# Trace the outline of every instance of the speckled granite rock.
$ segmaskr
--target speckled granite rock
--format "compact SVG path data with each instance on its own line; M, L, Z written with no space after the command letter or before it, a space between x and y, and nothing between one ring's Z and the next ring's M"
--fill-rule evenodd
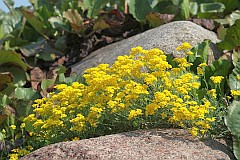
M88 68L94 67L101 63L106 63L111 64L115 61L117 56L129 54L130 49L137 46L141 46L145 49L158 48L162 50L166 53L172 53L176 47L180 45L184 42L188 42L193 46L201 42L205 39L209 39L215 43L218 41L217 37L214 32L207 30L196 24L189 21L175 21L147 31L124 40L114 43L95 51L86 57L78 63L72 66L72 71L80 75ZM213 43L211 46L214 52L214 56L218 58L220 53L216 49L215 45Z
M197 139L192 138L187 131L180 129L152 129L152 130L128 132L110 135L70 142L63 142L51 145L41 148L22 158L20 160L82 160L152 160L161 160L165 159L174 160L226 160L235 159L233 155L224 141L216 140L209 140L201 141Z

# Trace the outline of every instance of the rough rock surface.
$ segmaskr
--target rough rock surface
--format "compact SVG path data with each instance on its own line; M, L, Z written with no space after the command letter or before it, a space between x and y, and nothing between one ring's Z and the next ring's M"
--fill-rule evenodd
M93 160L161 160L165 159L178 160L227 160L234 159L233 155L224 141L216 140L207 140L201 141L197 139L192 138L187 131L180 129L153 129L151 130L142 130L122 133L110 135L70 142L63 142L47 146L39 149L20 159L23 160L51 160L55 159L62 160L73 159L86 160L84 159Z
M217 37L215 33L205 29L198 25L189 21L175 21L147 31L129 38L109 45L105 47L99 49L95 51L86 57L78 63L72 66L72 70L79 75L83 74L84 70L88 68L94 67L101 63L106 63L111 64L115 61L117 56L129 54L130 49L137 46L141 46L145 49L158 48L162 50L166 53L173 53L176 47L180 45L184 42L188 42L193 46L201 42L205 39L208 39L215 43L218 41ZM214 52L214 56L219 57L219 54L216 49L212 43L212 49Z

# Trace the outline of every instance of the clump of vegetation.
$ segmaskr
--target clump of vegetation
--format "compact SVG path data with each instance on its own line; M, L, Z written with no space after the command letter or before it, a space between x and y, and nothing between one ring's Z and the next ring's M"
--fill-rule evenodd
M202 137L211 136L220 137L224 136L223 132L228 133L222 116L226 114L227 106L222 103L221 85L225 76L209 76L214 86L207 89L201 87L201 82L207 81L206 77L208 65L204 62L198 65L199 68L196 75L190 68L194 64L187 61L187 58L175 58L170 60L160 49L143 50L140 46L132 49L129 56L119 56L115 63L109 67L108 64L101 64L94 68L87 69L84 75L84 83L75 82L70 85L62 84L55 86L56 91L51 93L48 97L35 100L33 107L33 113L24 118L20 128L30 134L25 145L31 146L35 149L49 144L68 140L81 139L114 133L139 129L144 129L160 127L166 128L175 127L185 128L194 136ZM192 45L185 43L176 50L182 52L189 56L195 56L194 52L190 51ZM14 153L9 155L13 157L18 153ZM173 63L172 65L167 61L169 60ZM12 128L13 134L15 129ZM25 148L23 150L28 153Z

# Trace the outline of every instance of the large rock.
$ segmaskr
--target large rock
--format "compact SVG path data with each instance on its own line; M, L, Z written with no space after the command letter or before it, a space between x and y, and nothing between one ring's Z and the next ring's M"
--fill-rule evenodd
M88 68L94 67L101 63L106 63L111 64L115 61L117 56L129 54L130 49L137 46L141 46L145 49L158 48L164 51L166 54L175 51L175 48L180 45L184 42L188 42L193 46L201 42L205 39L208 39L215 43L218 41L217 37L215 33L205 29L198 25L189 21L175 21L147 31L124 40L115 43L99 49L95 51L78 63L72 66L72 71L80 75ZM212 46L214 51L217 52L213 44ZM215 53L215 57L217 54L219 53ZM220 56L217 55L217 59Z
M229 150L227 146L224 141L209 140L201 141L198 139L194 139L189 135L187 131L179 129L154 129L152 130L128 132L117 134L104 136L96 138L86 139L77 141L69 142L63 142L47 146L37 150L26 156L20 159L23 160L68 160L72 160L76 159L83 160L130 160L160 160L164 159L179 160L226 160L235 159L233 155Z

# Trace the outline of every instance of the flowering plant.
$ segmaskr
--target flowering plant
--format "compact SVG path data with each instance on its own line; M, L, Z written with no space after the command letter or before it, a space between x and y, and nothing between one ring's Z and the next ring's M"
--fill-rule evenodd
M191 49L191 44L184 43L175 50L182 54L186 54L186 58L171 58L171 55L165 55L162 50L156 49L145 50L140 47L132 48L129 56L119 56L113 65L101 64L96 67L92 68L86 70L83 76L84 82L75 82L70 85L65 84L55 85L55 92L50 93L48 97L37 99L33 105L33 113L24 118L23 122L25 130L29 132L31 136L28 139L28 145L37 148L49 144L64 141L88 138L103 135L139 129L144 129L160 127L161 128L168 128L175 127L187 129L194 136L202 137L211 136L220 136L226 132L228 132L223 119L228 106L222 103L224 85L226 76L223 74L217 74L217 68L212 67L220 64L215 62L210 66L206 64L206 59L199 56L198 50ZM17 153L13 153L11 157L16 157Z
M192 64L188 62L186 58L174 58L173 61L177 64L175 68L167 62L167 56L160 49L143 50L140 46L132 49L129 56L119 56L113 65L101 64L94 68L87 69L84 75L85 83L81 83L75 82L69 86L62 84L55 86L57 92L51 93L48 97L36 100L34 106L34 113L25 118L26 128L33 131L33 135L37 141L48 144L76 137L83 138L99 135L107 134L136 129L159 127L181 127L187 129L194 136L203 136L212 130L218 113L216 108L221 107L217 99L216 88L209 89L204 96L199 95L201 72L198 76L189 70ZM187 43L183 43L177 50L192 55L191 49L191 45ZM224 77L218 76L212 76L211 79L215 85L219 85ZM199 67L202 71L207 64L201 63Z

